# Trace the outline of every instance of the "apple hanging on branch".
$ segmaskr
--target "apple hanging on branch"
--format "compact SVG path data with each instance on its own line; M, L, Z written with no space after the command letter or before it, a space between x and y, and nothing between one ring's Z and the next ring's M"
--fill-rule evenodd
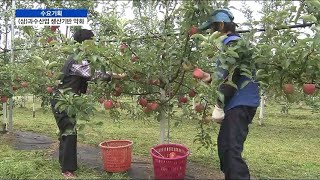
M105 102L105 99L102 97L101 96L98 100L99 103L101 104Z
M50 86L46 88L47 92L51 94L52 92L53 94L53 87Z
M138 101L138 104L142 106L142 107L146 107L148 103L147 99L143 98L145 97L140 97Z
M120 48L119 48L121 53L125 53L125 51L128 47L128 45L124 43L123 42L120 46Z
M283 90L285 94L293 94L294 92L294 88L293 84L287 84L283 85Z
M197 33L198 33L198 28L196 26L192 26L188 32L189 35L191 36Z
M106 110L108 110L114 107L113 101L111 100L107 100L104 102L104 106Z
M53 32L54 32L60 27L58 26L50 26L50 30Z
M303 87L303 92L308 95L313 95L315 93L316 89L316 88L315 84L304 84Z
M1 96L1 101L2 103L6 103L8 101L8 97L6 96Z
M21 83L21 86L25 88L28 87L28 83L24 81L24 82Z
M204 75L204 71L203 73L202 69L198 68L195 68L193 72L193 77L197 79L203 79Z

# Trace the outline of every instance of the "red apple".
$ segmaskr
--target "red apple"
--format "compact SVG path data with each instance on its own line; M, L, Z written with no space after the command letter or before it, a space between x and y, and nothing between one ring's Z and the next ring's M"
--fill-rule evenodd
M107 100L104 102L104 106L106 110L109 109L111 109L113 107L113 103L112 100Z
M202 79L204 77L204 73L200 68L196 68L193 72L193 77L197 79Z
M115 87L115 91L119 92L123 92L122 86L120 84L116 84Z
M192 35L197 33L198 32L198 28L196 26L192 26L189 31L190 32L188 32L191 37Z
M120 45L120 52L123 53L124 53L126 48L128 48L128 46L127 45L123 43L123 44Z
M160 80L158 79L156 79L152 81L152 84L155 85L160 85Z
M314 94L314 93L316 89L316 88L315 84L304 84L303 87L303 92L306 94L310 95Z
M98 100L99 103L101 104L105 101L104 98L100 97Z
M8 97L6 96L1 96L1 101L2 103L6 103L8 101Z
M143 112L148 113L152 111L150 108L146 107L144 107L143 110Z
M154 110L156 110L159 106L157 102L153 102L151 105L151 109Z
M19 87L18 87L14 85L13 85L12 89L13 87L13 91L15 91L19 89Z
M145 83L152 85L160 85L160 80L158 79L149 79L145 81L147 82Z
M169 158L176 158L177 156L178 155L174 152L172 152L169 154Z
M195 107L195 111L199 113L203 111L204 109L204 105L200 104L197 104Z
M54 32L60 27L58 26L51 26L50 29L53 33Z
M52 40L53 42L53 37L49 37L47 40L47 41L49 44Z
M134 62L135 62L140 58L138 56L134 55L131 57L131 61Z
M159 106L157 102L151 102L153 103L149 103L147 104L147 108L152 110L156 110L158 107Z
M52 93L53 92L53 88L51 87L47 87L46 89L48 93Z
M291 84L286 84L283 86L283 90L285 94L293 94L294 90L294 86Z
M151 109L152 102L151 104L151 102L146 104L148 105L146 107L150 109Z
M150 79L146 81L148 82L147 83L151 85L153 85L153 81L154 80Z
M140 79L140 75L136 73L132 76L132 79L137 81L138 80Z
M188 98L184 96L180 96L179 99L179 103L187 103L188 102Z
M117 91L113 91L113 95L116 97L119 97L122 93L123 92Z
M23 87L28 87L28 83L26 82L22 82L21 85Z
M195 97L196 95L196 94L195 90L191 89L193 90L190 90L188 94L189 94L189 97Z
M142 96L139 100L139 104L143 107L146 107L148 103L147 99L146 99L143 97Z

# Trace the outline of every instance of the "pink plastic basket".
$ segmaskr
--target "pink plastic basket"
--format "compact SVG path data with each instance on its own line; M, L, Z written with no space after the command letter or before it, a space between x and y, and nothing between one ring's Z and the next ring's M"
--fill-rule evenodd
M187 159L189 155L189 151L188 148L182 145L178 144L163 144L156 146L150 150L153 159L154 173L154 179L183 179L185 178L185 174L187 162ZM173 152L177 155L174 159L172 156L170 159L169 155Z

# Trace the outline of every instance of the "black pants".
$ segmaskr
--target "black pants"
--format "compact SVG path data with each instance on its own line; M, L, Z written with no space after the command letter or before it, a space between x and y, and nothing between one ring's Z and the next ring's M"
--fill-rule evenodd
M250 180L250 175L248 167L246 163L242 157L243 146L247 136L248 132L248 126L252 121L252 120L255 115L256 111L256 107L239 106L229 110L225 114L225 118L222 122L219 133L218 138L218 151L220 162L220 167L222 171L223 171L225 175L225 179L245 179Z
M62 136L59 136L59 161L61 168L62 172L64 172L68 171L72 172L77 170L77 135L66 135ZM58 127L60 131L60 132L64 132L67 128L73 128L75 124L71 122L69 117L66 112L60 112L56 109L54 108L56 103L56 100L51 100L51 104L52 110Z

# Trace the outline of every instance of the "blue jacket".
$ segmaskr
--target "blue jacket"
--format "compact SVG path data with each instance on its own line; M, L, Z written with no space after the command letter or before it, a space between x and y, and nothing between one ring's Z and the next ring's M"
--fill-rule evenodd
M234 95L229 102L224 108L225 112L235 107L243 105L246 106L254 107L258 107L260 102L259 89L258 82L249 82L246 86L241 89L240 90L241 84L245 81L250 79L244 76L241 76L238 82L236 83L238 87L238 89ZM218 59L217 61L217 65L220 76L221 74L220 78L224 78L228 75L228 71L218 67L221 63ZM224 39L223 44L227 44L232 41L234 41L240 38L239 36L235 35L228 35L228 37Z

